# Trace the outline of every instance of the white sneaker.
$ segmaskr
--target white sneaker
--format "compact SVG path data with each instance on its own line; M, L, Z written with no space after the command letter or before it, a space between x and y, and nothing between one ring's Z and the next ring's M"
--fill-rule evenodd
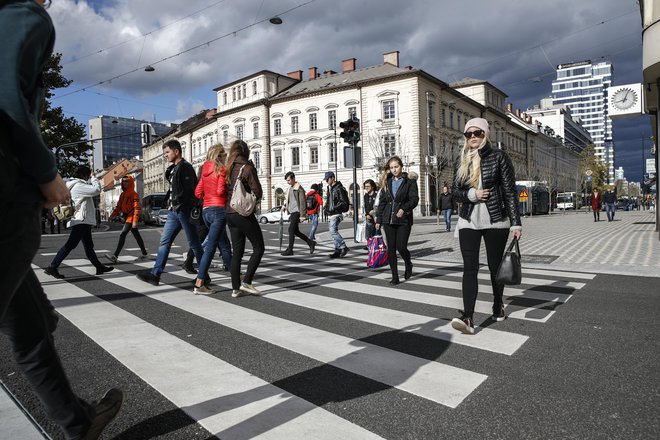
M236 298L249 295L249 293L239 290L233 290L232 293L232 297L235 298Z
M215 291L211 289L210 289L204 285L203 285L199 287L195 286L193 292L196 295L210 295L215 293Z
M248 284L244 282L243 282L240 287L239 289L242 291L252 295L259 296L260 292L255 288L254 288L252 284Z
M111 263L115 263L116 264L118 260L117 257L113 254L108 254L110 253L104 255Z
M149 258L149 254L147 253L143 254L141 254L138 258L138 260L145 260Z

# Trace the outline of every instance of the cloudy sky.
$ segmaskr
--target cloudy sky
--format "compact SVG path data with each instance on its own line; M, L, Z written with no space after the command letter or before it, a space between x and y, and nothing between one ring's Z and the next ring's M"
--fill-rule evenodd
M383 53L399 49L401 66L411 65L447 82L469 77L487 80L508 94L510 103L523 110L549 95L557 64L585 60L610 60L614 65L614 85L642 82L641 16L636 0L550 0L542 2L525 0L474 0L470 2L455 0L238 0L53 0L50 12L57 31L56 51L63 53L63 74L74 82L69 88L58 90L54 103L83 123L100 114L170 122L182 121L197 111L216 106L214 88L265 68L282 74L315 66L322 70L341 71L342 59L356 58L358 68L381 64ZM616 167L622 166L629 181L640 181L642 165L642 137L649 159L651 130L648 116L614 121ZM284 23L276 26L267 21L272 16L280 16ZM144 72L145 65L153 65L155 72Z

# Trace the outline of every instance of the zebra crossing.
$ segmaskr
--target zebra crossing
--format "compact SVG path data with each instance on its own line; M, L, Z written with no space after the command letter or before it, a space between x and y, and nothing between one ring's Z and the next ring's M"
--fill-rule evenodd
M451 351L508 362L534 338L501 325L477 327L473 337L453 331L449 322L461 305L461 267L426 257L415 261L414 277L395 287L388 284L389 271L367 269L365 253L354 250L341 260L330 260L323 252L310 256L300 248L294 257L282 258L274 247L268 247L253 283L263 295L231 299L231 281L225 273L209 272L217 293L210 296L192 295L191 276L180 269L178 260L171 259L158 287L138 281L135 272L151 268L154 263L124 254L114 271L103 276L103 292L90 292L81 287L96 271L86 259L69 259L63 263L82 275L57 281L34 268L57 311L88 337L140 378L219 438L329 438L397 438L378 417L369 422L336 405L336 401L367 400L375 406L374 414L389 412L389 407L404 401L436 411L453 411L488 380L488 366L464 365L445 355ZM563 305L594 276L586 274L532 269L523 271L523 286L504 289L509 320L536 326L545 325ZM238 344L221 338L197 344L167 330L167 325L134 313L121 303L127 293L139 298L143 307L162 307L224 335L240 335ZM336 388L345 382L364 384L364 389L342 390L341 399L329 398L335 391L312 386L310 392L299 383L300 376L322 385L337 378ZM475 312L484 315L484 323L491 312L489 274L479 273L480 295ZM278 379L263 371L276 366L292 373ZM224 357L217 354L218 346L237 352ZM404 344L386 342L388 337L403 338ZM259 362L271 367L261 369Z

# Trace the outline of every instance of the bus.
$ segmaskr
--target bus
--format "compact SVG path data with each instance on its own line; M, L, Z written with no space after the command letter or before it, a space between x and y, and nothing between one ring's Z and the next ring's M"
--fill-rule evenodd
M165 208L165 203L167 195L166 193L154 193L144 197L142 200L142 212L141 216L144 223L147 224L153 224L158 222L158 214L161 209Z
M557 209L566 209L564 210L571 209L576 210L581 208L581 197L574 192L562 192L557 194Z

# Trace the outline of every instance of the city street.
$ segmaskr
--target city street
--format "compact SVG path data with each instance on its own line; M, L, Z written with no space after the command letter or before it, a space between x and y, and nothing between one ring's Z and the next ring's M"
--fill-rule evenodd
M297 238L294 257L281 257L276 224L262 225L267 249L253 284L264 295L232 298L229 278L218 259L210 274L217 293L210 296L192 295L192 276L181 270L182 254L187 250L184 233L180 233L159 287L138 281L134 273L152 267L162 227L146 227L141 230L152 260L138 261L139 250L130 234L114 271L98 277L80 245L59 268L65 279L59 281L43 273L67 235L45 235L33 266L60 317L55 342L76 392L86 400L98 399L108 387L122 388L126 396L122 411L102 436L106 439L427 439L460 438L515 439L630 439L657 438L660 427L660 321L660 246L651 211L617 212L615 222L594 222L592 212L580 211L524 218L521 251L523 255L523 285L504 289L508 319L497 323L490 319L492 300L488 269L482 268L474 336L460 335L449 324L461 308L461 260L457 237L435 224L435 218L415 219L410 244L414 261L414 277L393 288L389 283L389 268L368 269L362 243L353 243L350 220L344 221L342 231L351 250L344 259L329 259L331 244L326 223L320 226L315 254ZM63 438L59 428L50 421L11 358L8 340L0 337L0 380L51 438ZM0 438L43 438L0 388ZM119 225L94 233L95 250L100 258L116 246Z

